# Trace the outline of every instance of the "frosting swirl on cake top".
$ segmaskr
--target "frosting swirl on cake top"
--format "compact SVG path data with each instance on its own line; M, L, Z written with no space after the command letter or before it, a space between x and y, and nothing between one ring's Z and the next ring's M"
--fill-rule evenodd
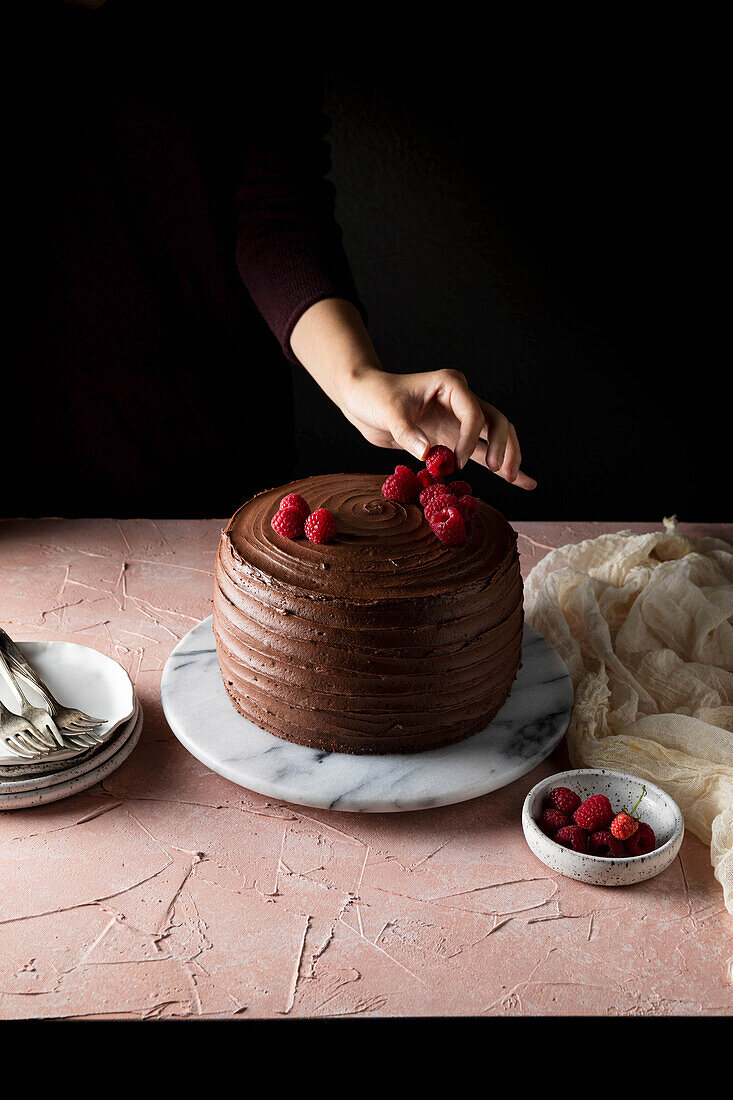
M483 501L470 525L468 537L462 546L447 546L440 542L428 525L419 506L387 501L381 494L382 477L375 475L331 474L304 479L287 486L288 491L303 494L312 510L324 506L337 518L338 533L334 542L317 546L304 538L289 540L276 533L270 525L283 494L283 488L269 489L244 504L231 520L226 532L233 555L272 584L300 590L300 594L368 602L385 598L422 597L484 585L500 570L514 550L516 537L502 515Z

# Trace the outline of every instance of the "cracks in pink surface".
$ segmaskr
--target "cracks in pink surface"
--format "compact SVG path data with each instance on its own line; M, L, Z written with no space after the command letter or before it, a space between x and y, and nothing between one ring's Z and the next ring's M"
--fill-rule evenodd
M689 885L681 853L679 853L677 857L679 864L684 886L685 896L687 907L687 916L694 920Z
M331 1016L578 1012L644 1015L733 1011L724 972L732 932L702 845L686 837L677 876L670 872L623 895L544 874L528 853L518 824L523 793L544 771L474 803L418 814L343 816L275 803L237 788L199 766L171 737L159 712L159 676L174 642L211 610L211 568L221 528L220 521L52 521L3 523L3 574L11 579L2 614L18 637L81 639L121 661L136 682L146 719L141 743L123 768L90 793L39 810L0 813L0 858L16 909L0 912L0 1017L143 1019L326 1015ZM517 524L530 565L554 545L590 534L590 525Z
M429 990L434 978L397 958L379 942L387 930L400 924L399 915L382 922L373 940L367 940L362 927L355 942L362 942L361 962L346 967L340 957L332 968L327 963L341 927L347 909L358 904L358 896L348 898L319 926L318 916L308 912L301 915L301 933L293 948L293 960L288 995L281 1011L288 1015L300 1010L332 1016L360 1016L384 1011L394 993L394 978L389 988L374 989L366 985L371 967L368 950L374 951L414 983L413 989ZM201 958L214 948L215 940L190 894L192 910L188 919L190 944L176 960L183 974L187 996L154 996L152 1003L139 1006L138 1018L150 1019L172 1015L208 1016L206 997L199 992L199 979L212 977ZM617 983L604 984L545 975L543 969L560 948L548 946L526 971L480 1009L488 1014L496 1010L509 1013L531 1011L536 990L562 997L572 994L582 998L611 996L616 1003L623 992ZM113 898L95 903L109 912L107 920L74 965L59 973L53 985L32 995L34 999L65 998L65 988L73 976L90 967L116 967L129 970L129 959L94 961L94 954L126 925L124 914L108 907ZM188 856L190 864L170 897L164 928L153 938L161 961L172 959L164 944L175 928L178 902L197 866L206 862L199 850L182 846L173 849ZM514 924L519 917L494 915L490 928L482 935L468 938L464 946L445 952L443 966L455 965L465 954L481 950L496 932ZM323 870L323 865L308 865L302 873L294 872L281 856L290 822L285 823L273 856L291 884ZM673 1004L647 998L634 1004L622 1003L615 1011L642 1014L675 1010ZM257 1009L229 988L224 995L229 1008L220 1007L217 1014L246 1015ZM525 920L526 926L554 920L592 921L600 910L594 909L569 915L559 913ZM440 902L487 889L483 883L469 889L439 893L423 903ZM357 886L362 884L370 850L364 848L356 860L351 861ZM130 815L163 852L174 846L164 844L134 813ZM294 905L292 895L279 891L274 904ZM523 880L508 877L491 883L490 887L513 885ZM3 996L28 999L31 993L10 992L2 983ZM62 1005L55 1014L72 1016L86 1013L68 1011ZM262 817L256 811L246 810L247 817ZM334 888L320 887L328 898ZM147 966L144 957L132 965ZM726 1006L715 1003L713 1009L720 1012ZM309 948L309 935L318 933ZM170 868L168 863L154 878ZM402 896L390 893L398 903ZM304 823L298 814L294 820Z
M128 555L131 555L133 551L128 541L122 524L119 520L115 520L116 525L118 529L126 548Z
M286 1015L292 1010L295 1000L300 973L303 961L307 936L311 923L311 917L306 915L302 936L295 963L292 979L291 990L285 1012Z
M122 800L111 801L108 805L101 806L95 809L78 819L77 824L83 824L89 822L102 815L124 804Z
M487 1013L500 1004L513 1008L515 1003L521 1011L522 1005L520 994L527 986L531 984L535 974L545 964L556 949L555 947L550 947L544 958L537 961L528 976L514 985L509 991L489 1005L483 1012Z
M128 566L128 562L124 559L120 566L120 571L117 582L115 586L115 593L118 588L121 588L121 597L119 602L120 610L124 611L126 607L127 592L126 577L126 573Z
M533 547L549 552L557 548L556 546L534 540L526 534L520 532L518 537L527 541Z
M193 572L199 573L210 577L214 576L214 570L206 570L193 566L167 562L163 562L147 559L130 558L130 563L155 565L157 567L168 568Z

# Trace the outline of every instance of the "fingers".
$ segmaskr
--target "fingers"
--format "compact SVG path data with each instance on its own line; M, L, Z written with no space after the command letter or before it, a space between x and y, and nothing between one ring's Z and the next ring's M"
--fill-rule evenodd
M499 410L470 392L462 375L457 375L457 383L453 391L460 406L466 413L465 421L459 414L458 408L451 397L451 405L455 414L462 422L461 440L456 448L457 464L461 469L469 457L481 463L508 482L528 491L535 489L538 483L521 469L521 452L515 428ZM475 433L476 421L468 416L468 404L464 398L464 391L471 403L478 408L483 422ZM462 453L459 461L458 449L464 437L464 426L466 439L470 441L471 449L465 457Z
M445 371L446 381L444 385L450 407L460 425L459 437L454 448L457 468L462 470L475 450L485 423L485 414L477 398L472 394L463 375L455 371Z
M501 469L499 471L499 476L503 477L506 481L524 489L531 490L536 488L537 482L521 470L521 453L518 440L514 426L509 422L507 444Z
M518 452L518 444L516 434L513 427L502 413L489 403L478 399L485 417L485 430L481 433L487 442L487 448L485 454L485 464L493 472L499 474L503 470L509 450L509 468L518 467L521 456Z
M502 477L510 483L514 482L518 474L521 461L521 454L517 437L516 432L513 425L508 422L507 441L502 464L499 472Z
M471 392L464 375L455 370L442 370L419 375L394 376L410 380L411 385L397 394L392 393L383 406L385 413L382 423L392 437L395 446L407 451L420 461L424 461L431 444L428 437L415 421L419 421L433 437L433 442L447 443L446 435L455 437L456 425L459 432L454 447L457 469L463 469L470 458L483 465L506 481L526 490L535 489L537 482L521 469L521 452L515 428L499 410Z
M518 487L528 491L533 490L537 485L537 481L520 469L511 480L511 483ZM473 461L488 467L488 445L486 441L480 439L477 447L471 457ZM499 470L493 471L505 480L510 480L506 476L506 469L502 466Z
M537 486L537 481L533 478L520 470L513 484L518 487L528 491L534 490Z
M424 461L430 446L429 441L422 431L415 426L409 418L401 405L394 405L390 411L387 426L398 448L407 451L420 461Z

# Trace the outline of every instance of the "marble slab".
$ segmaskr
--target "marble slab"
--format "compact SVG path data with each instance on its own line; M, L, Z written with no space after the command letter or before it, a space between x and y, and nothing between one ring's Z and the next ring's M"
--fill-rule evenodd
M306 806L352 812L396 812L448 805L478 797L513 782L544 760L565 735L573 705L573 686L565 664L551 645L529 626L525 625L522 667L506 704L486 729L457 744L419 754L368 756L331 753L292 744L256 727L233 708L221 681L212 628L211 616L192 629L171 652L162 676L161 695L165 715L176 737L200 762L236 784L272 798Z
M88 789L115 771L127 759L134 749L141 735L143 724L143 715L140 709L131 734L111 757L83 774L59 783L32 790L6 793L0 792L0 812L25 808L60 800Z

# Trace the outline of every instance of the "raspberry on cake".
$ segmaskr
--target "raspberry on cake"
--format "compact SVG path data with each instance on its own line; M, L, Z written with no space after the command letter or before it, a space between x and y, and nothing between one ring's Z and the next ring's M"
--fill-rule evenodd
M311 511L310 507L303 497L295 492L284 496L280 503L280 511L289 508L297 508L307 517Z
M459 500L446 492L442 492L434 497L425 505L424 512L425 517L428 523L432 524L432 518L435 513L439 511L444 511L449 508L458 510Z
M386 479L382 487L382 493L386 499L406 503L416 503L421 490L420 482L412 470L405 466L397 466L393 474Z
M447 487L450 493L456 497L460 498L466 496L473 496L472 488L469 483L464 480L456 480L449 482Z
M425 510L431 502L440 496L445 495L448 491L446 486L440 482L427 487L420 492L419 497L419 503Z
M520 664L523 624L522 585L514 531L498 512L482 501L471 525L471 537L461 546L444 545L433 533L419 508L387 500L381 493L382 476L335 474L310 478L267 491L244 503L223 532L217 556L214 601L214 629L222 680L233 705L248 720L280 738L323 750L353 753L415 753L456 742L486 728L505 701ZM269 523L282 498L294 492L333 515L338 529L337 540L318 546L304 539L283 541Z
M440 477L434 477L427 469L423 469L417 472L416 476L421 485L421 489L427 488L429 486L435 484L444 484L444 479Z
M337 535L337 523L331 512L324 508L319 508L310 514L304 522L304 532L307 538L313 543L322 544L330 542Z
M425 464L428 471L435 477L443 477L448 476L454 472L455 468L455 456L453 451L449 447L439 445L431 448L425 460Z
M432 529L442 543L452 546L462 545L466 538L466 529L463 517L456 507L446 506L430 513L429 523Z
M470 495L464 495L458 499L456 506L466 522L470 522L476 514L478 507L478 503L477 499Z
M277 533L286 538L291 539L300 538L304 532L305 515L299 507L281 507L271 520L271 526Z

